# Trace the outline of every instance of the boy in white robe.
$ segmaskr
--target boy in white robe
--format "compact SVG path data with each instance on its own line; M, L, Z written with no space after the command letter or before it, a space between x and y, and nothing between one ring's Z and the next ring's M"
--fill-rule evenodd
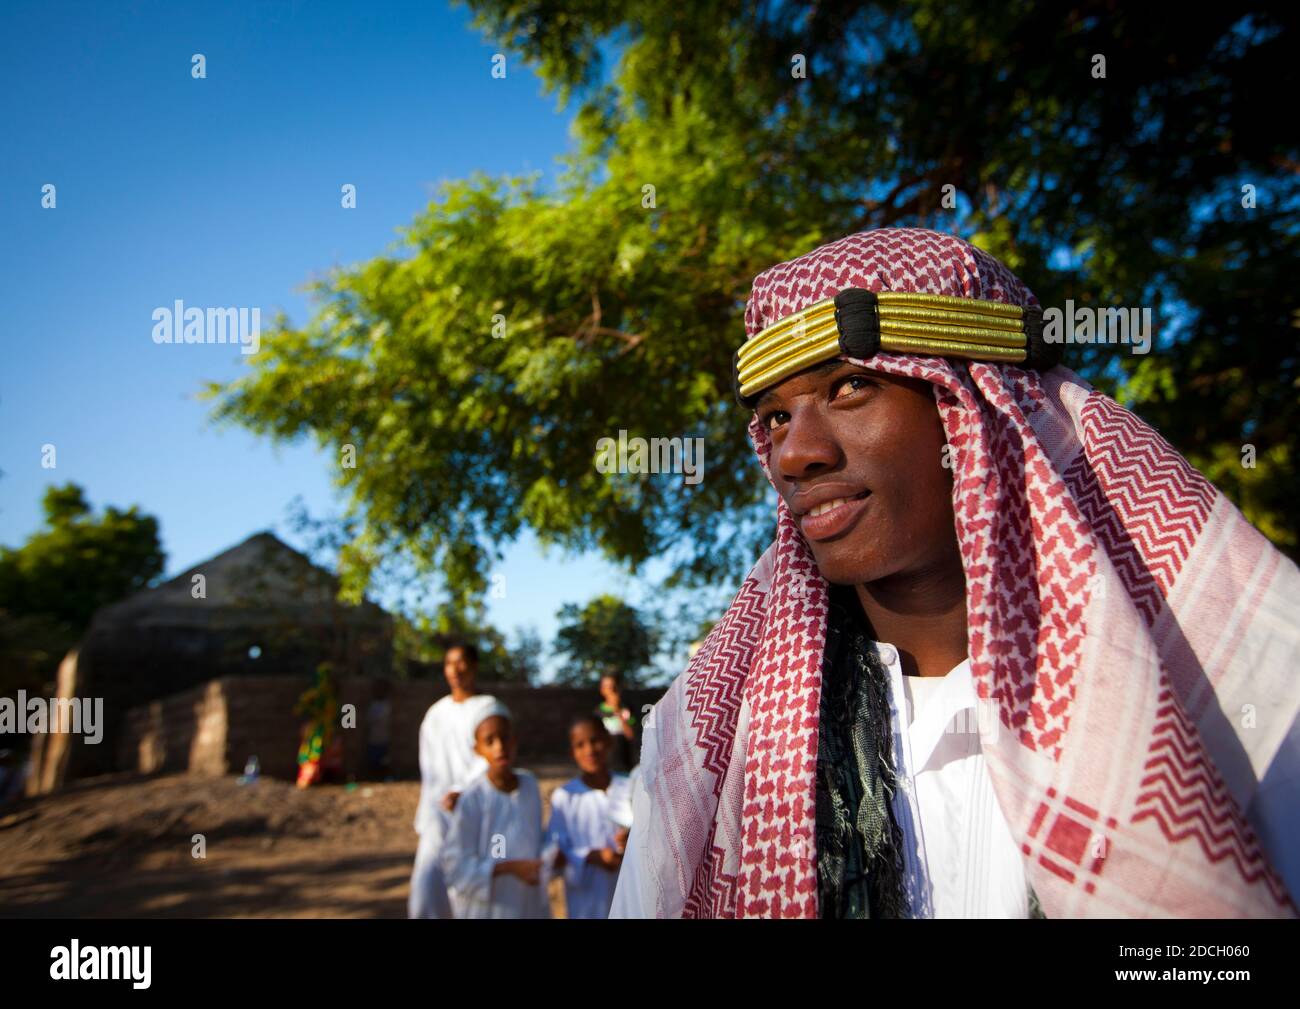
M616 808L629 792L629 776L609 772L611 735L600 718L593 715L577 719L570 728L571 752L581 774L552 793L549 833L565 860L564 877L567 917L571 919L603 919L608 918L628 833L625 827L616 822Z
M408 907L409 918L449 918L453 916L438 856L441 850L458 794L486 768L483 760L473 749L472 734L483 713L496 701L491 696L474 694L478 660L477 650L472 645L456 644L446 650L443 671L452 692L429 707L420 727L419 752L422 786L414 827L420 837L411 879Z
M542 802L537 780L530 772L513 768L517 745L508 710L497 701L482 714L473 734L475 750L487 763L486 771L467 786L458 798L440 858L456 918L550 918L543 868Z

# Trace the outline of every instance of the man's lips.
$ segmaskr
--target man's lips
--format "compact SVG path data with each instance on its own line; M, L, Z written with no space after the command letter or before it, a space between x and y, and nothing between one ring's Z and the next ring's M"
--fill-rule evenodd
M838 480L823 480L816 483L807 485L790 495L787 502L796 517L801 518L823 505L843 499L854 499L864 497L869 493L869 489L863 483Z
M869 505L871 493L868 489L855 494L826 498L810 505L799 517L799 525L806 539L813 541L820 541L836 536L849 528Z

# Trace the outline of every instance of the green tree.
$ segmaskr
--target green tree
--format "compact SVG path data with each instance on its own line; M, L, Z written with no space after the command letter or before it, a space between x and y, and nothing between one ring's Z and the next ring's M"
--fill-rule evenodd
M42 499L46 525L18 548L0 547L0 678L0 692L21 687L36 689L49 680L63 654L82 635L96 610L150 585L163 571L165 556L159 543L157 519L141 513L136 505L124 511L110 506L96 517L78 485L50 486Z
M374 595L385 594L393 620L393 670L400 679L428 675L430 667L440 670L443 654L452 640L473 642L480 650L480 677L483 681L525 683L535 680L540 642L535 632L521 632L513 645L486 618L486 608L480 596L461 606L448 594L438 601L426 580L416 577L407 559L398 551L387 551L364 569L362 578L354 567L349 580L339 580L337 597L328 607L335 629L331 639L337 669L347 669L356 663L348 658L347 648L355 643L347 633L345 616L349 608ZM321 569L347 569L346 558L355 550L360 532L355 517L313 517L299 497L290 504L288 523L308 558ZM275 605L273 596L255 587L248 604L263 608ZM295 564L278 573L316 579L315 567L305 571ZM280 628L291 636L297 627L291 620Z
M581 608L574 604L565 604L556 615L561 623L555 639L554 651L566 660L557 678L558 682L575 685L589 685L607 673L618 673L629 684L633 684L642 670L649 665L657 648L658 635L635 608L615 596L606 594L595 598Z
M544 649L540 635L535 628L527 627L515 631L507 650L512 680L535 685L540 681L541 671L541 661Z
M1294 5L1259 3L1174 16L1161 5L1118 6L1099 0L1051 4L738 2L650 7L621 0L476 0L471 5L487 35L536 69L561 102L575 102L575 148L556 180L473 178L448 184L390 253L316 283L317 315L301 328L280 317L246 377L211 390L218 416L272 436L356 446L356 466L338 471L364 524L348 561L363 572L386 550L402 549L423 568L441 567L456 607L483 596L488 565L527 526L546 544L597 549L632 568L657 555L673 562L676 582L711 585L741 573L771 532L772 509L730 394L730 368L750 279L766 266L858 229L918 224L961 233L1001 258L1030 283L1044 304L1152 306L1157 320L1158 350L1141 358L1102 348L1069 348L1068 364L1139 410L1230 495L1273 541L1294 553L1300 541L1300 398L1292 265L1300 248L1300 118L1280 114L1268 95L1296 93L1300 66ZM598 439L618 434L706 439L706 478L696 486L668 476L602 475L592 463ZM1258 455L1254 470L1240 464L1247 442Z
M110 506L96 517L79 486L70 483L62 487L49 487L44 496L45 528L31 536L21 548L0 547L0 607L17 616L40 614L53 618L75 632L84 629L97 609L145 587L162 573L165 557L159 543L157 519L141 513L136 505L124 511Z
M398 677L406 679L432 675L440 683L443 658L452 642L465 641L477 647L480 655L478 679L484 683L535 683L539 670L538 657L540 642L534 632L519 632L512 643L493 625L466 618L443 603L434 614L395 614L394 658Z

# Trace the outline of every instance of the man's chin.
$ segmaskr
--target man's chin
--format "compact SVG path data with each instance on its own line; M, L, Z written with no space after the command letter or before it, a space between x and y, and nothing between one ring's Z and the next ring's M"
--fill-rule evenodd
M828 582L834 585L850 586L868 583L882 576L882 565L869 559L865 559L860 552L849 549L835 549L819 551L814 549L814 559L820 573Z

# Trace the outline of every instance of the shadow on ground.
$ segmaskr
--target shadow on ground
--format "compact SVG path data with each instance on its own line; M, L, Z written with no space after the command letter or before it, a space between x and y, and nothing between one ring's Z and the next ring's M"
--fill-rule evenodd
M80 782L55 795L23 800L0 810L0 918L225 917L404 917L416 837L412 825L419 794L419 782L387 782L297 790L291 783L265 779L247 787L234 777L111 775ZM562 766L536 767L544 798L573 772ZM563 914L558 880L552 898L554 913Z

